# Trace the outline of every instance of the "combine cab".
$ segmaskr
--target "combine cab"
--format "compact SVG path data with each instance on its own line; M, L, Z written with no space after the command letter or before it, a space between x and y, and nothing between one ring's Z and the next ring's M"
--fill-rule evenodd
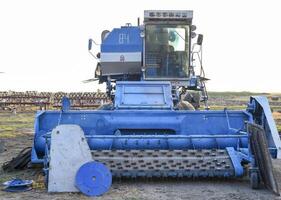
M47 177L50 170L49 163L52 159L50 151L54 129L59 127L62 129L66 125L77 126L81 129L89 147L94 160L107 166L114 177L241 177L249 171L251 187L257 188L260 181L264 182L268 188L272 189L275 193L279 192L271 170L271 158L281 158L281 143L266 97L251 97L248 107L244 110L223 110L215 111L209 110L208 99L205 83L208 79L205 76L201 61L203 36L194 34L196 28L192 23L193 11L144 11L144 24L136 26L128 25L108 31L103 31L100 52L96 55L91 51L94 41L89 39L89 51L98 61L95 73L95 79L107 85L106 91L113 103L101 106L98 110L72 110L68 100L64 97L62 109L55 111L38 111L35 121L35 133L32 159L32 163L43 163ZM86 180L89 174L84 174ZM200 103L204 108L199 109Z

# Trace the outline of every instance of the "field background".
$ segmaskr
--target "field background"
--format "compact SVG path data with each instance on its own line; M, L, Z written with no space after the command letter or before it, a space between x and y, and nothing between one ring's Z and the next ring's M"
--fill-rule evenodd
M281 94L279 93L262 93L240 92L209 92L209 103L212 110L220 110L226 108L232 110L241 110L246 109L247 105L249 102L251 96L266 96L269 102L272 112L274 118L278 129L279 133L281 133Z

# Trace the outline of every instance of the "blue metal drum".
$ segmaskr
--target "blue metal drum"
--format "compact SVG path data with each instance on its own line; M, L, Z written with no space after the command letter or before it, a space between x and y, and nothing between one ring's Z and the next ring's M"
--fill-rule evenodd
M75 182L76 187L84 194L88 196L99 196L103 194L108 191L111 186L112 182L112 176L110 170L103 164L102 163L93 161L94 162L89 162L82 165L79 169L76 175Z

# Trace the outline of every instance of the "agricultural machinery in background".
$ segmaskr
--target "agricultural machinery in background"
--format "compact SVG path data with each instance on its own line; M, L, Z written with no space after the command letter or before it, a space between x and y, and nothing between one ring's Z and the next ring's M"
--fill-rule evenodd
M195 34L196 26L192 24L193 11L185 11L149 10L144 12L144 20L143 25L134 26L130 24L108 31L102 31L101 38L100 52L93 52L92 47L98 44L90 38L88 47L91 54L98 60L94 79L101 83L106 83L106 91L111 103L102 106L96 110L72 110L68 98L63 98L63 105L61 110L51 111L38 111L35 121L35 133L32 154L32 163L43 163L49 192L80 191L87 195L94 196L104 194L110 187L112 177L225 177L241 177L248 173L250 182L252 188L258 188L261 181L268 188L279 195L278 187L273 175L271 158L281 158L281 142L266 98L261 96L251 97L248 107L244 110L209 110L208 95L205 84L207 80L202 65L202 48L203 36Z

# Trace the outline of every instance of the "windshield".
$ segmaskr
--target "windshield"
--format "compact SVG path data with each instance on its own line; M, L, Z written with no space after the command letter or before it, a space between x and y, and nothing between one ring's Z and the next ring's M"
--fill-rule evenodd
M189 55L189 30L188 26L182 25L146 25L145 50L146 78L170 78L174 79L181 78L187 78L188 73Z

